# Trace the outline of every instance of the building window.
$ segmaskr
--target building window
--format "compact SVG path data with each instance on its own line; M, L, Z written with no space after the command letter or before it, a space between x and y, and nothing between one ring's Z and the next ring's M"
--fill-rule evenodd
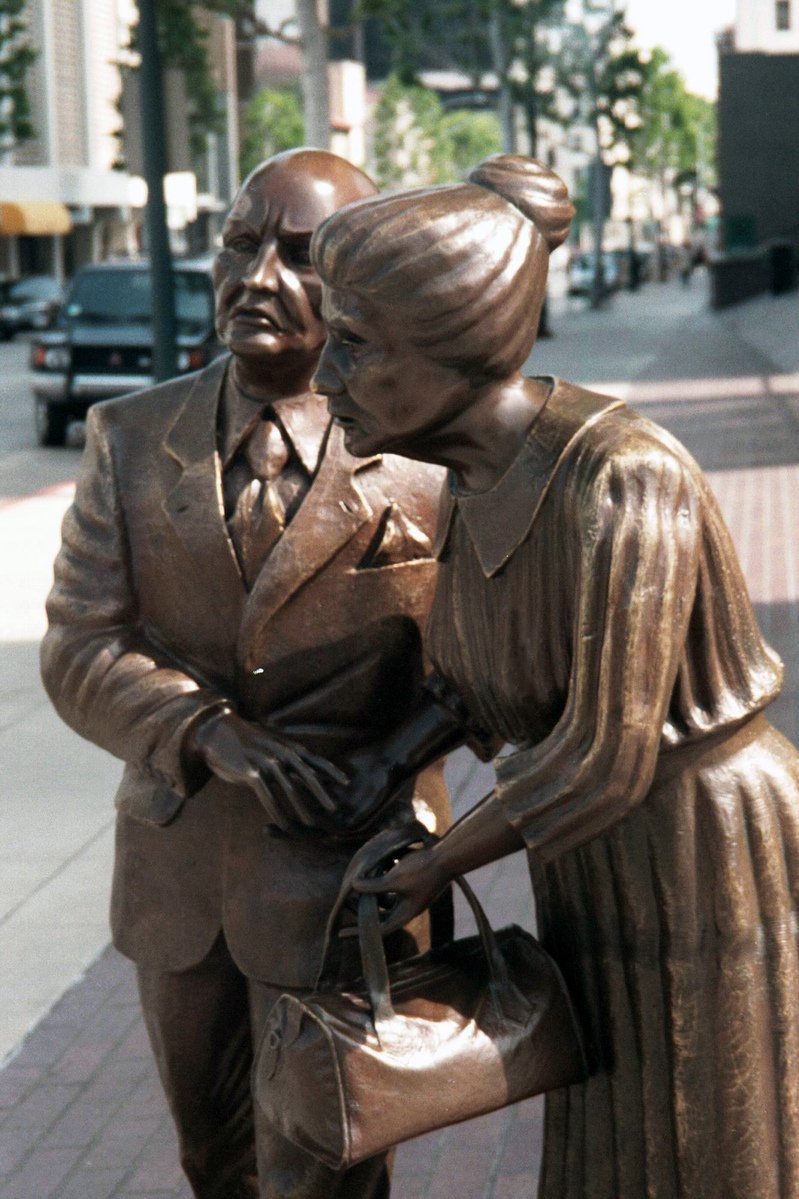
M776 27L778 31L788 31L791 27L791 0L776 0Z

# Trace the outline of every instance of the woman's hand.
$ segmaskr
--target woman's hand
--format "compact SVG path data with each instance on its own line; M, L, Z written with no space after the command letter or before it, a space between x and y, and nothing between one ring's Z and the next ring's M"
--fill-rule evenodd
M390 901L386 913L381 920L381 933L385 936L400 929L416 916L427 909L450 882L450 877L441 866L436 844L410 850L393 865L387 872L376 877L368 877L372 866L366 857L351 885L356 892L385 896Z
M388 805L405 780L405 774L388 760L381 746L365 748L352 754L345 762L347 784L337 789L336 795L339 821L343 831L359 832L368 828Z

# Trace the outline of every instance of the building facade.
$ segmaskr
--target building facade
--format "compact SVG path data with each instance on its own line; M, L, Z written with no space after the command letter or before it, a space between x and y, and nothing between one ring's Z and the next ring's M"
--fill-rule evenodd
M734 49L741 53L754 53L784 54L799 52L799 0L738 0L734 33Z
M118 62L135 11L132 0L29 0L26 10L30 43L38 55L26 78L36 136L6 152L0 168L0 272L13 275L43 272L63 277L80 264L128 249L131 214L131 178L113 167L118 156L120 74Z
M26 78L35 135L0 155L0 277L47 273L63 279L87 262L134 254L142 248L143 207L147 196L141 173L141 139L137 105L126 105L122 80L137 62L129 47L137 10L134 0L28 0L25 12L31 45L38 55ZM209 53L224 119L222 133L209 133L201 162L189 162L185 90L174 72L167 72L167 135L172 145L181 149L166 190L175 250L202 250L211 244L238 180L238 131L235 24L232 18L208 17Z
M719 142L718 160L724 246L728 251L767 251L776 244L794 244L799 255L799 0L738 0L737 20L730 37L720 40Z

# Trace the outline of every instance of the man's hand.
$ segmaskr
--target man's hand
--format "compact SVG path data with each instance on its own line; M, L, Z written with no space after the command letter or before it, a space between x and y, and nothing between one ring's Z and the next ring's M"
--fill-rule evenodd
M278 733L245 720L228 708L197 726L190 734L187 750L200 759L214 775L227 782L250 787L261 802L272 824L288 834L303 831L328 831L338 823L333 819L338 807L325 788L331 782L343 787L347 784L347 776L331 763Z

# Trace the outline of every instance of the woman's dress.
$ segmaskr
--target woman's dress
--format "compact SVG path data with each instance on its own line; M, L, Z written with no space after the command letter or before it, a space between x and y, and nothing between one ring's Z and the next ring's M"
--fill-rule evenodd
M491 492L445 497L439 534L440 580L430 627L430 653L440 672L457 688L477 723L519 748L498 762L498 797L528 846L542 939L560 963L590 1032L598 1068L587 1083L548 1095L541 1195L545 1199L799 1199L799 959L796 916L799 887L799 754L760 714L781 688L782 664L761 638L727 529L697 465L672 437L625 407L556 382L518 459Z

